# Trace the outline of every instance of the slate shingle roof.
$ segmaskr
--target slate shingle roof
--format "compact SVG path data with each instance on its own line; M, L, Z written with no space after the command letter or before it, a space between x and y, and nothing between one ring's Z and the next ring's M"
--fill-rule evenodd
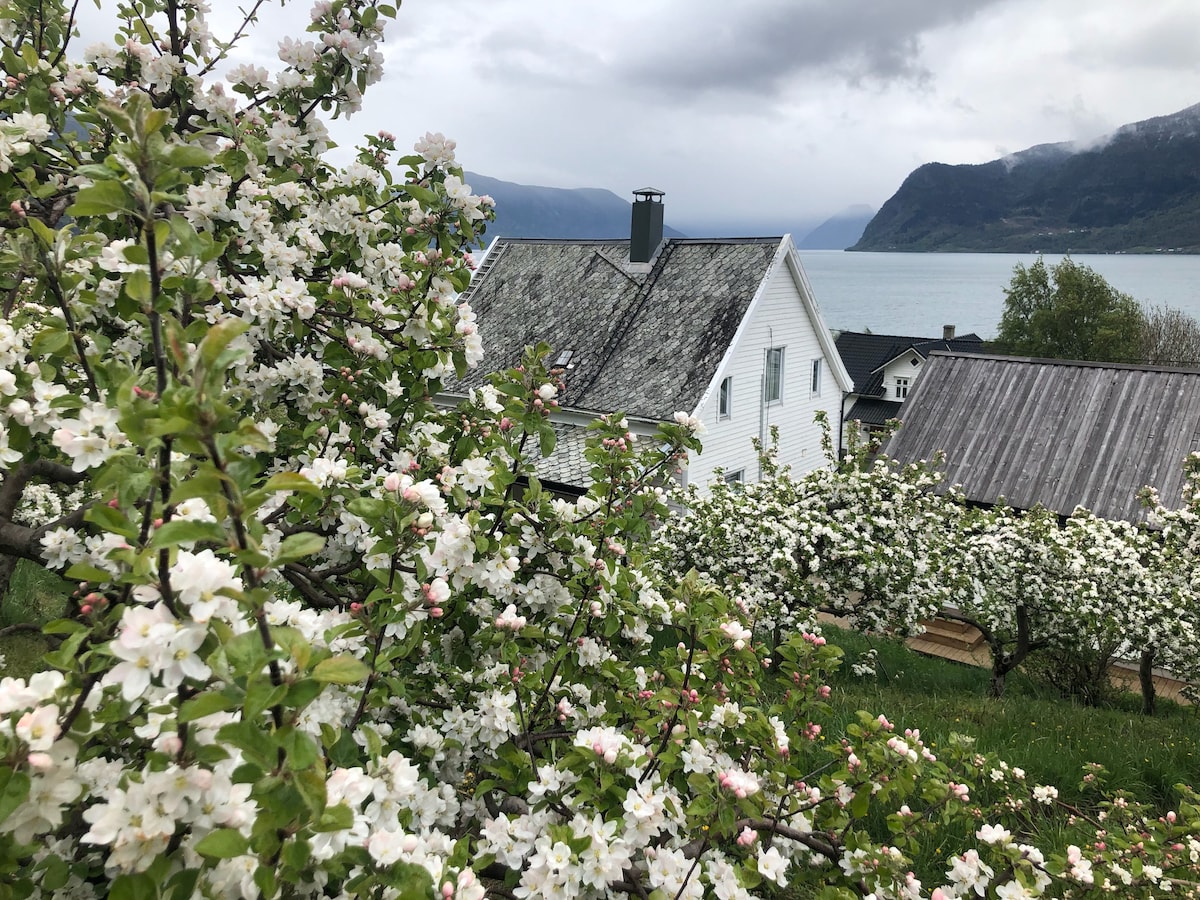
M665 240L646 272L628 266L628 241L501 239L492 248L464 297L475 310L486 353L482 366L446 389L456 393L484 382L488 373L515 365L526 346L544 340L552 346L551 363L565 350L573 351L561 402L565 407L603 413L619 411L650 420L668 420L676 410L693 411L710 383L781 244L781 238L677 239Z
M991 504L1003 501L1023 510L1038 504L1066 516L1080 504L1103 518L1142 522L1146 515L1136 496L1143 487L1155 486L1167 507L1179 507L1184 479L1182 465L1186 455L1200 448L1200 371L1124 365L935 353L924 364L922 374L904 405L903 423L884 451L902 463L931 458L938 450L946 452L944 487L960 484L969 500Z
M959 336L953 339L913 337L842 331L837 336L835 342L844 364L854 383L854 393L864 396L883 396L884 390L881 368L911 348L923 357L936 350L971 353L982 352L982 338L973 333Z
M529 458L534 459L538 478L562 486L573 486L585 490L592 485L591 466L584 456L588 431L586 427L562 423L556 423L552 425L556 435L555 449L548 457L542 457L535 445Z

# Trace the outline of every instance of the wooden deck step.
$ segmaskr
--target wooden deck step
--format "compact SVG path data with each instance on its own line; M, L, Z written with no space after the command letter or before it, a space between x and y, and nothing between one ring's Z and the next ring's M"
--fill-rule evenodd
M987 668L991 666L990 655L986 647L981 645L973 650L968 650L932 641L926 640L925 636L909 637L905 643L910 650L928 656L932 656L978 667Z
M984 644L983 635L974 627L964 623L937 618L921 622L926 632L919 637L926 642L940 644L944 646L968 652L972 652Z

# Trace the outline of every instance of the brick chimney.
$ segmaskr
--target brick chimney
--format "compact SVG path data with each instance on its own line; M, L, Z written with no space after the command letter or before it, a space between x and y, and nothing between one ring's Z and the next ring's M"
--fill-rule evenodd
M943 325L943 341L950 341L955 338L956 330L956 326L952 324Z
M633 191L636 198L632 205L629 259L630 263L649 263L654 256L663 237L663 191L648 187Z

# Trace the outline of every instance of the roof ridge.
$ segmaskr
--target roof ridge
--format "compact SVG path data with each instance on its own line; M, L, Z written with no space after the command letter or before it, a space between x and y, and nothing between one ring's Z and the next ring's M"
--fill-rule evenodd
M672 248L663 242L656 251L652 270L640 284L638 296L630 306L625 316L609 334L608 338L598 357L599 361L586 381L577 391L572 399L577 401L582 399L593 386L605 370L624 338L646 304L666 261L671 255ZM630 280L637 284L636 280L623 272Z
M974 359L1037 365L1055 365L1079 368L1092 368L1200 375L1200 366L1168 366L1145 363L1125 363L1089 360L1078 360L1014 356L999 354L978 354L948 350L935 350L930 352L930 357L936 356L969 359Z

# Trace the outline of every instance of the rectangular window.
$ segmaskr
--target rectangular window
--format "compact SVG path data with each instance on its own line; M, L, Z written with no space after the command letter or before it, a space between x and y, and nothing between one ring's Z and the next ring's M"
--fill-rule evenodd
M810 395L814 396L819 396L821 392L822 363L821 359L813 359L811 366Z
M911 379L904 377L896 377L896 398L901 400L905 399L908 395Z
M732 375L723 379L720 385L718 408L718 421L727 420L731 418L732 404Z
M782 390L784 370L784 347L769 348L766 352L766 367L764 375L763 397L766 403L777 402L782 399Z
M730 485L744 483L744 469L740 469L736 471L727 473L724 476L725 483Z

